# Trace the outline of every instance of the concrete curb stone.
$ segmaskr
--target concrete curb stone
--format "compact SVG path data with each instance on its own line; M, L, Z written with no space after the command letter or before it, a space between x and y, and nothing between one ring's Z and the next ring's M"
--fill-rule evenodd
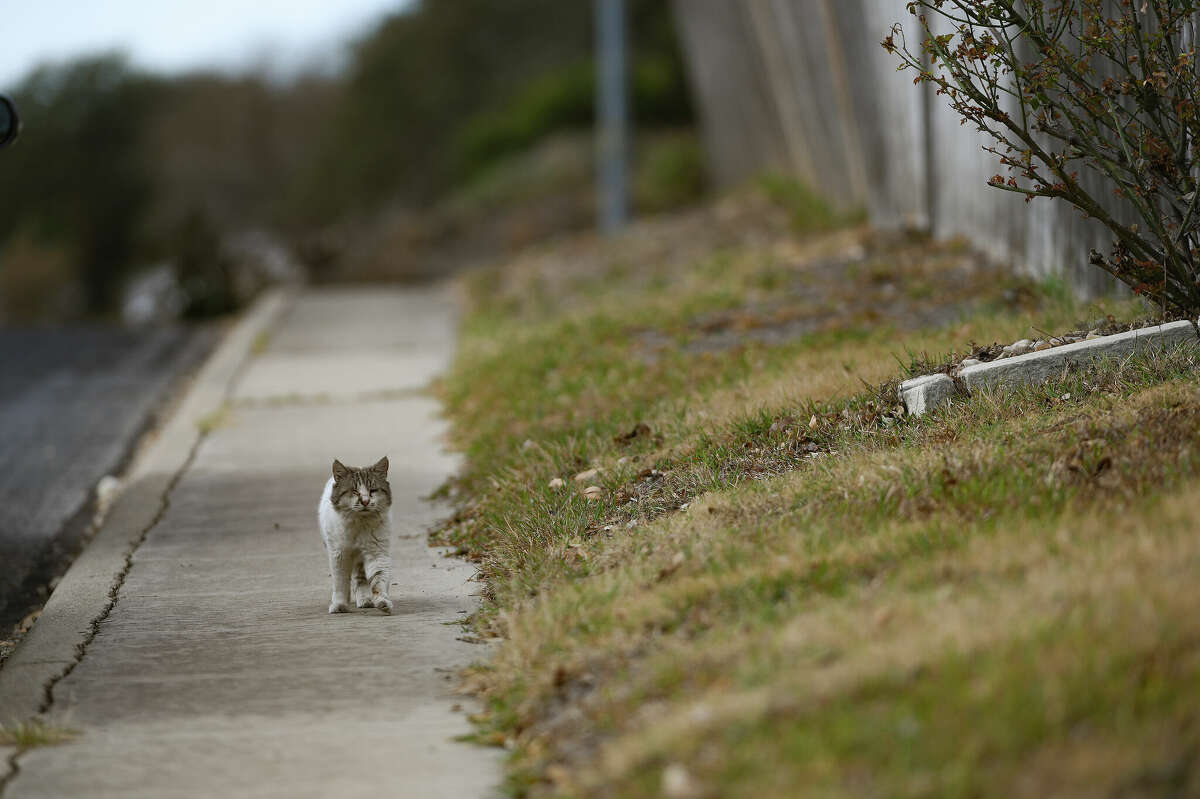
M1102 358L1118 358L1153 348L1163 349L1190 343L1200 347L1200 341L1192 322L1184 320L1076 342L1018 356L963 367L956 374L959 383L968 391L1041 383L1059 374L1069 367L1093 362ZM899 396L909 415L921 415L949 401L954 394L955 379L946 373L922 376L905 381L899 386Z
M911 379L902 383L899 389L900 398L909 415L921 415L949 401L954 392L954 382L949 375L940 373Z

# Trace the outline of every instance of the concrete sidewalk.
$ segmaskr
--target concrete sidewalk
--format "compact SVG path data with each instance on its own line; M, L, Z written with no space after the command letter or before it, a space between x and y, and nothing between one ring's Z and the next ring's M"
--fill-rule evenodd
M80 731L74 742L12 756L3 799L34 797L486 797L499 778L497 753L451 741L470 728L449 694L448 672L485 654L476 646L458 641L455 623L474 608L472 568L426 548L423 534L440 510L423 500L456 466L444 449L437 404L421 391L453 353L454 313L448 297L439 291L374 289L311 291L258 313L257 327L243 325L199 378L193 393L226 410L205 415L204 430L189 449L185 422L195 427L202 402L165 430L106 523L129 530L105 538L106 529L63 582L38 625L0 673L0 717L39 707L48 721ZM328 616L329 571L315 522L315 507L333 457L354 465L370 464L386 453L390 459L396 529L393 582L394 616L368 611ZM88 609L123 538L134 551L108 615L101 600ZM84 646L81 657L65 648L74 636ZM152 512L144 529L135 529L148 507Z
M0 328L0 471L0 624L4 633L29 612L38 597L35 592L52 574L61 573L87 524L93 490L101 478L119 470L139 438L182 378L192 372L211 350L218 331L208 328L164 327L132 330L107 323L49 328Z

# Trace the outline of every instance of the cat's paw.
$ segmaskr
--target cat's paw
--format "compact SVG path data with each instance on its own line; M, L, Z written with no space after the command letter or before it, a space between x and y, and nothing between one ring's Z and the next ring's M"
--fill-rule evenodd
M392 601L386 597L379 597L374 602L374 606L388 616L392 613L393 605Z
M344 602L331 602L329 609L329 613L332 614L347 613L350 609L348 605Z
M370 596L363 595L358 597L355 604L360 609L373 607L373 601Z

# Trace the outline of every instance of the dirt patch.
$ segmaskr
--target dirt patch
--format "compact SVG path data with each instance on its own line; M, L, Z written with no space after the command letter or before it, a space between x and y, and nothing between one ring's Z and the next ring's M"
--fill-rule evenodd
M834 254L813 258L785 247L776 247L776 265L760 278L769 297L697 316L681 334L672 336L653 328L637 332L640 357L647 363L657 363L661 350L678 347L691 354L724 352L751 344L776 346L819 332L887 327L905 331L939 327L964 317L981 306L981 297L994 298L996 285L1012 279L982 255L954 242L938 244L918 235L884 234L860 230Z

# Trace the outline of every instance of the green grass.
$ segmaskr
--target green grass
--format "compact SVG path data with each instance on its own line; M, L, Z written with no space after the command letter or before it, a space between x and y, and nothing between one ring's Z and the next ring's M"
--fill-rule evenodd
M0 745L11 746L23 751L34 748L59 744L70 740L78 735L77 731L68 728L52 725L39 720L31 720L6 726L0 725Z
M548 136L565 131L587 131L593 126L596 91L593 62L588 59L549 73L525 86L521 92L496 108L476 115L467 121L450 146L457 174L466 179L476 177L506 158L526 151ZM633 63L631 79L635 115L641 125L676 127L689 123L685 83L676 62L651 56Z
M256 356L264 353L269 348L271 341L271 332L267 330L262 330L257 333L252 342L251 347L251 354Z
M217 409L196 420L196 424L197 428L202 435L207 435L229 423L232 411L229 403L225 402Z
M826 230L840 225L863 220L864 215L861 211L843 216L834 213L820 197L810 188L790 177L774 174L768 174L759 178L759 185L765 194L788 211L794 229L800 232L810 232Z
M489 709L476 719L479 739L512 747L509 788L519 795L658 796L668 787L693 796L892 796L1139 795L1163 786L1186 792L1200 776L1187 769L1200 713L1192 570L1200 562L1191 509L1200 503L1200 385L1194 348L1094 365L1044 386L1003 394L980 393L916 420L895 405L895 381L981 343L1012 341L1036 329L1062 332L1100 314L1126 320L1145 312L1134 302L1079 303L1056 287L1019 284L990 269L961 246L847 230L814 236L797 232L790 210L743 194L713 214L663 223L629 240L541 252L469 279L470 304L459 361L441 388L468 466L446 490L460 508L438 535L480 563L489 591L477 630L503 639L493 658L466 675ZM572 479L588 467L601 470L585 482Z

